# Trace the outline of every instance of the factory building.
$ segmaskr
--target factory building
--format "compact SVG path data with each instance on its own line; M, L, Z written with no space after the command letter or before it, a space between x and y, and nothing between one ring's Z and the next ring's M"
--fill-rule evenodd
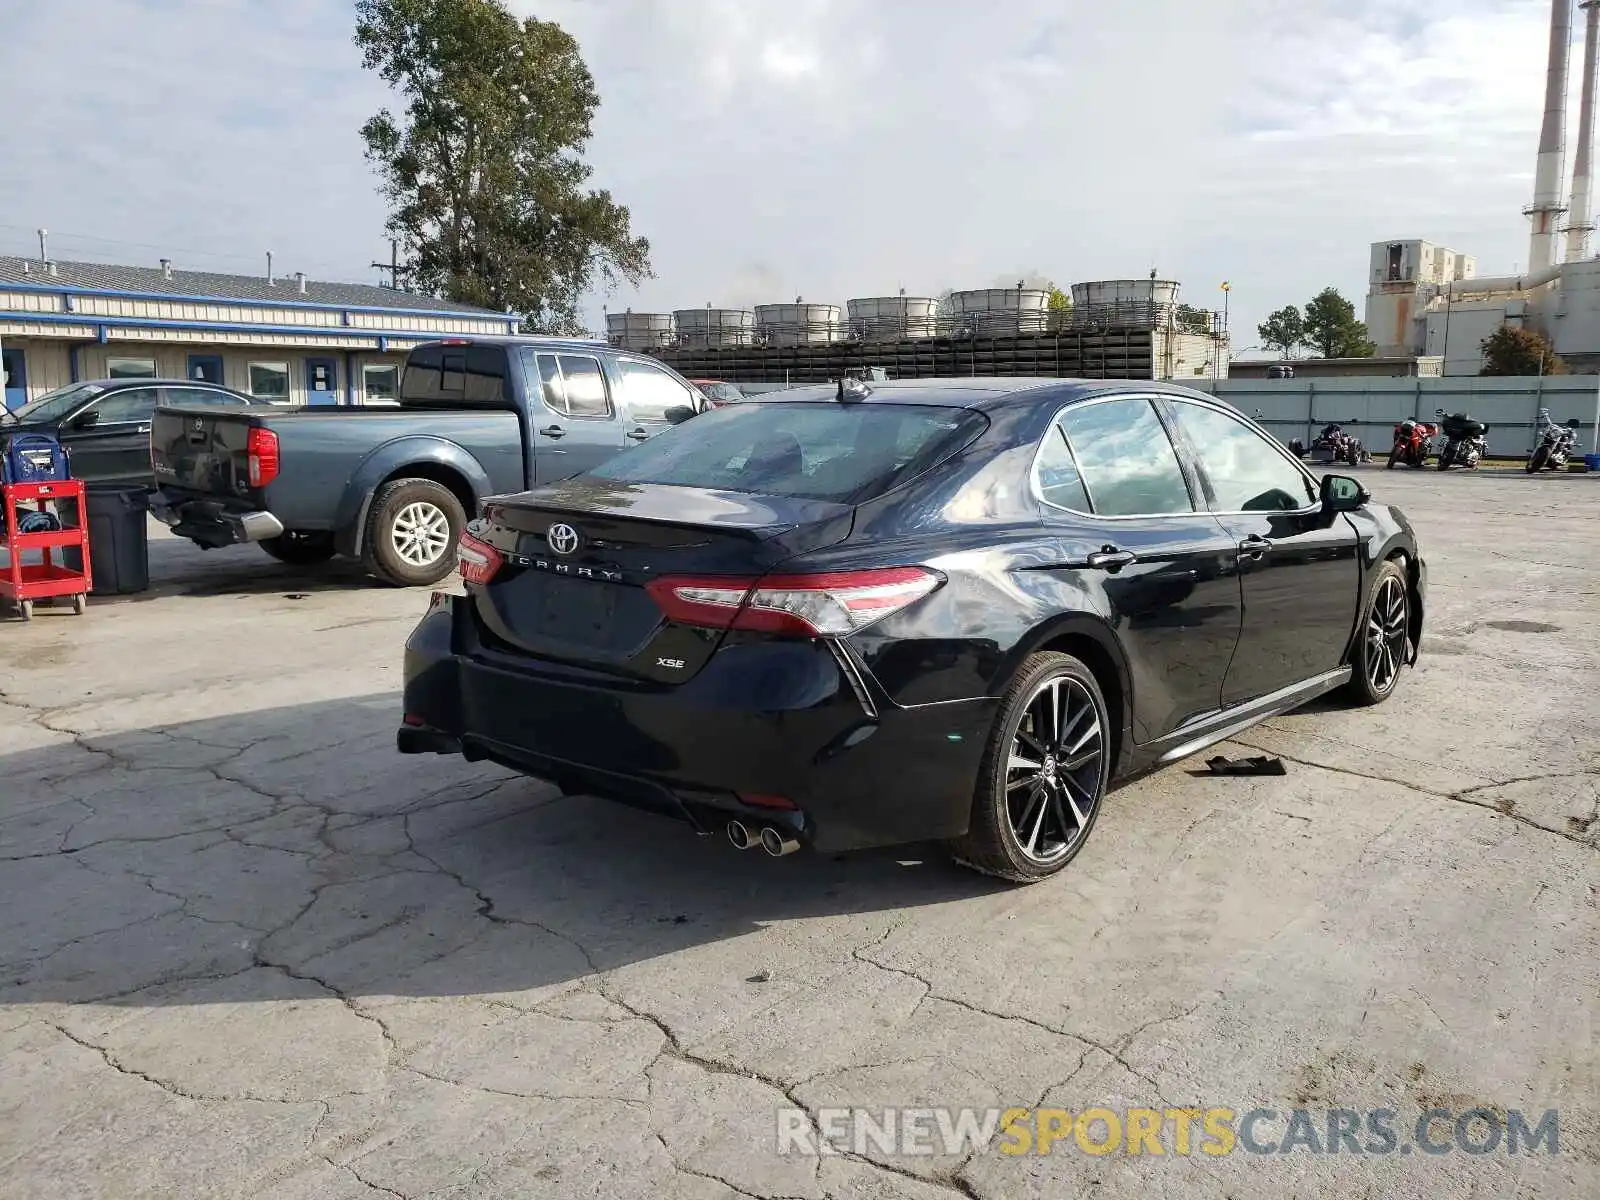
M1576 6L1586 17L1578 131L1570 190L1563 200L1567 142L1567 103L1574 0L1552 0L1545 106L1537 151L1534 196L1524 215L1530 219L1528 270L1520 275L1478 276L1474 257L1415 238L1372 244L1365 317L1378 356L1439 358L1446 376L1477 375L1482 367L1482 342L1502 326L1526 327L1543 335L1572 371L1600 373L1600 260L1590 256L1594 228L1592 183L1597 57L1600 53L1600 0L1584 0Z
M1149 278L1074 283L1070 308L1051 309L1049 291L1024 286L953 291L946 300L901 295L853 298L844 306L803 301L757 305L752 309L706 307L665 313L616 313L607 315L607 336L614 346L651 353L687 376L741 383L833 382L846 373L880 369L899 379L969 375L1186 380L1227 377L1227 333L1220 315L1179 304L1177 281Z

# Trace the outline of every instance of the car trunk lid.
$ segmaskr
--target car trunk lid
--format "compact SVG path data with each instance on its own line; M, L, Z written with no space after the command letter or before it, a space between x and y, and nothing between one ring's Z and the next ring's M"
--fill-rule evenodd
M702 667L721 641L722 631L670 623L646 588L663 576L758 577L794 555L836 544L850 533L854 509L846 503L580 477L519 494L491 499L471 533L505 559L487 584L472 586L473 603L491 649L667 683L685 683Z

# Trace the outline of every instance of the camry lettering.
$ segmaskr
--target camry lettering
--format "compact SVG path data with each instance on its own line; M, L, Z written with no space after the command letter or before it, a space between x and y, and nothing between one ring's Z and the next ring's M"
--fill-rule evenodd
M581 567L574 564L557 562L524 555L509 554L504 557L510 563L517 566L574 577L615 583L624 581L620 571L599 567Z

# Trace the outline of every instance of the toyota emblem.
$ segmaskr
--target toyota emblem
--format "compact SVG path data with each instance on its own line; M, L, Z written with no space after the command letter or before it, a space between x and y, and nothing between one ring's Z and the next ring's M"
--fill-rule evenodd
M193 429L197 432L203 432L205 427L204 422L204 418L200 417L195 417L193 421Z
M552 552L558 555L568 556L576 552L581 542L580 536L576 529L565 523L558 523L550 526L546 535L548 544Z

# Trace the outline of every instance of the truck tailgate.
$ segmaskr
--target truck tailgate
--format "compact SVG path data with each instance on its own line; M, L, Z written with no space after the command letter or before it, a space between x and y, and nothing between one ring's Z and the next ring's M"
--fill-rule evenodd
M248 413L238 410L159 407L151 428L151 459L157 486L218 497L243 498L250 492L247 452L249 433L253 423Z

